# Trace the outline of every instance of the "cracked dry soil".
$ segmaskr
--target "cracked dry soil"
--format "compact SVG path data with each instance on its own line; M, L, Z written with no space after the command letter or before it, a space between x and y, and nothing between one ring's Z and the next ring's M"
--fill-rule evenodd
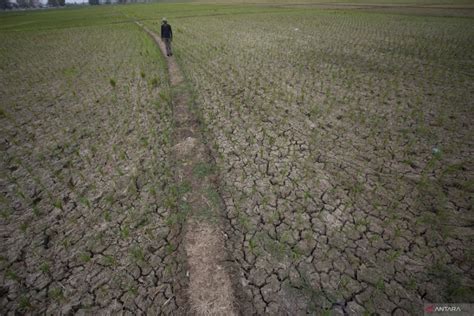
M474 302L472 183L474 172L472 140L473 96L472 64L468 62L473 47L470 38L474 31L465 19L379 15L359 12L351 15L315 10L287 16L272 14L193 18L180 21L180 40L175 44L186 54L178 55L180 63L196 90L196 101L213 143L222 181L220 188L224 199L229 238L226 243L238 265L240 281L250 313L279 315L292 314L346 314L419 315L425 302ZM298 36L288 31L288 25L294 26ZM442 154L434 150L435 145L441 147Z
M237 314L224 243L224 234L220 226L222 203L215 187L215 176L209 151L202 141L198 124L188 109L189 98L182 84L182 77L173 59L169 59L168 70L144 39L145 33L134 26L124 25L118 28L106 27L98 31L79 29L62 30L40 35L47 44L32 57L27 47L35 40L31 35L14 44L14 36L4 35L14 48L29 56L9 56L12 68L25 58L32 59L31 64L3 73L5 81L13 84L33 66L37 67L26 79L26 85L15 85L15 89L3 87L2 95L15 105L2 113L5 135L2 139L2 168L6 173L1 182L2 198L1 312L7 314L23 313L100 314ZM25 89L40 79L45 80L55 76L59 77L48 90ZM40 63L54 45L62 48L57 53L57 63L49 67ZM80 51L73 41L79 37L82 48L96 46L96 53L84 61ZM91 77L98 64L101 69L102 81ZM147 30L157 44L161 44L155 35ZM25 102L37 98L39 103ZM58 45L64 40L69 45Z
M10 108L2 108L1 127L1 156L0 285L0 315L26 314L183 314L186 304L180 294L186 287L185 254L181 246L182 225L175 213L176 200L173 186L171 131L172 121L166 68L159 53L146 35L132 23L94 28L74 28L17 34L2 33L2 52L6 68L0 74L2 102Z
M174 88L173 101L173 115L174 127L173 134L175 170L175 181L181 189L181 194L178 208L182 211L187 218L184 225L184 234L183 238L187 261L189 282L187 291L188 295L190 312L200 315L237 315L237 307L227 266L228 257L224 244L224 234L221 228L222 222L222 206L220 197L215 186L215 172L210 152L205 146L198 121L189 106L190 100L189 92L184 85L182 75L174 58L168 56L167 61L171 84ZM148 33L161 50L165 57L166 51L164 45L157 35L139 23L136 23Z
M466 19L333 13L315 10L302 13L180 19L180 41L174 44L187 54L179 57L187 78L197 88L194 101L173 58L169 60L169 75L142 30L130 24L51 31L21 36L6 32L1 34L3 70L0 74L2 101L10 106L1 112L1 137L0 310L6 314L31 313L171 314L200 313L296 315L330 313L344 315L376 314L417 315L425 302L473 302L472 208L472 114L473 84L470 67L473 28ZM292 40L285 27L296 22L300 37L288 51L281 51L281 43ZM250 35L242 32L241 24L256 30ZM200 107L196 113L189 112L189 102ZM440 146L442 154L433 153L433 143ZM205 144L212 138L214 156ZM53 57L56 63L42 62Z

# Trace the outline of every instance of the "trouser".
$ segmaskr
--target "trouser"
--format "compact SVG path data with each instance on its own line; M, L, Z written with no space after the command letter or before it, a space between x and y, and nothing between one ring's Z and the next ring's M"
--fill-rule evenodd
M171 44L171 38L163 38L165 45L166 49L166 53L168 57L169 56L172 55Z

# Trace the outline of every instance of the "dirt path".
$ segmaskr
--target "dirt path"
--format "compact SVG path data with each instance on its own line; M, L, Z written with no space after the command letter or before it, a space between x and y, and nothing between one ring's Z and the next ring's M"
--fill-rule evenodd
M188 298L191 313L202 315L236 315L236 305L230 277L226 267L227 253L224 246L225 235L218 219L221 208L214 182L215 176L209 151L203 143L198 124L188 106L190 99L189 92L185 89L183 76L174 58L170 57L167 61L171 85L176 92L173 97L173 112L175 127L173 136L175 164L175 180L182 193L179 210L186 210L187 217L184 232L185 249L187 257L189 281ZM137 22L153 39L165 56L165 47L158 35L154 33L143 25Z

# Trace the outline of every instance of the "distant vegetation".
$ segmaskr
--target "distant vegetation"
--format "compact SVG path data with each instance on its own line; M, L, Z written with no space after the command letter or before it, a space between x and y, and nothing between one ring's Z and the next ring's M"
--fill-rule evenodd
M68 5L85 4L93 5L112 4L140 3L151 2L154 1L142 0L88 0L83 2L71 3L67 3L66 0L47 0L47 3L44 3L39 0L18 0L14 1L8 0L0 0L0 10L17 9L37 8L50 7L60 7Z
M38 0L19 0L15 1L5 0L0 0L0 9L18 9L31 8L50 7L54 7L65 6L66 3L65 0L48 0L46 4L45 4Z
M348 5L360 5L367 6L373 4L390 6L397 5L428 5L466 5L473 6L472 0L397 0L393 1L383 0L351 0L347 1L331 0L222 0L218 1L210 0L179 0L175 1L171 0L84 0L73 3L69 3L64 0L47 0L47 4L40 0L0 0L0 10L33 8L52 7L59 7L69 5L86 4L93 5L116 4L145 3L151 3L155 2L164 3L207 3L232 4L271 4L294 5L299 5L312 4L328 6L333 5L341 6Z

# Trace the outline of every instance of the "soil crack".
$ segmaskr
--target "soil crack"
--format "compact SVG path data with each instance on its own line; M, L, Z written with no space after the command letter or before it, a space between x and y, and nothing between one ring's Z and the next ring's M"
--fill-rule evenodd
M222 206L210 197L214 193L219 191L214 186L215 168L212 166L210 152L202 140L197 123L188 107L190 96L186 89L175 89L176 93L173 97L173 108L175 128L173 132L173 153L175 161L175 176L176 184L185 191L180 198L177 212L185 212L186 216L184 235L185 248L189 272L189 287L187 293L191 313L202 315L237 315L236 302L231 278L228 272L228 253L225 248L224 235L221 222ZM174 58L169 56L167 62L171 86L175 88L184 83L184 78ZM165 56L165 47L159 36L139 22L135 22L156 42Z

